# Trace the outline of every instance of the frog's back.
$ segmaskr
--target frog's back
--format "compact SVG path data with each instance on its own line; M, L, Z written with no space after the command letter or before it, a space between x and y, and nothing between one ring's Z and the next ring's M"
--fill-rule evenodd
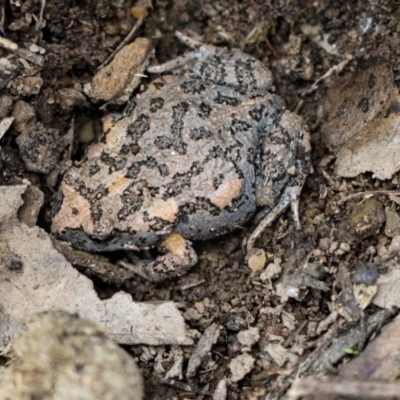
M147 91L138 96L136 107L130 115L116 122L105 135L100 143L92 145L84 161L67 173L62 190L64 197L73 193L85 198L86 209L80 212L81 216L71 215L63 219L75 229L80 225L89 237L98 237L101 241L114 237L113 247L123 247L127 240L140 248L155 243L159 237L176 230L188 239L204 239L219 235L231 230L243 223L253 214L256 204L254 189L255 180L254 159L261 125L274 124L277 112L276 99L273 95L257 96L240 95L230 88L178 76L167 76L153 81Z

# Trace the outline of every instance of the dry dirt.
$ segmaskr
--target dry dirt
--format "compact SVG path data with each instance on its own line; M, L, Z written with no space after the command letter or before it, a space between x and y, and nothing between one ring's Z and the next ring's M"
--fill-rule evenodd
M369 198L355 197L338 204L340 199L357 192L399 190L398 173L385 180L377 180L369 172L350 178L338 177L334 162L341 143L335 130L343 114L355 112L358 117L348 125L366 124L360 121L372 106L367 94L360 95L359 85L369 86L360 71L388 64L394 92L398 93L400 45L399 8L396 1L274 1L254 0L232 1L159 0L154 3L137 34L152 40L156 50L156 60L161 63L184 53L186 49L174 38L173 31L179 30L216 46L240 47L269 66L274 76L275 90L284 100L288 108L297 112L306 120L311 130L313 170L306 182L299 205L303 230L296 230L290 211L285 212L260 238L259 245L267 252L267 268L254 274L243 263L242 241L251 231L251 223L226 236L213 241L194 244L201 261L182 279L155 285L135 278L119 284L138 301L173 300L182 304L182 311L188 325L202 333L214 322L220 326L218 339L192 378L184 378L178 383L165 377L179 351L183 352L183 373L194 347L172 348L131 347L127 349L137 361L146 382L146 399L205 398L201 390L213 393L220 379L232 376L228 366L235 357L249 353L255 364L243 379L228 385L228 399L282 399L302 364L309 362L311 353L316 361L335 339L360 321L367 321L379 308L371 304L362 312L352 307L352 284L357 266L380 262L387 255L392 238L400 234L399 225L388 223L390 212L397 214L400 202L397 195L382 193ZM97 69L129 32L136 21L129 10L134 4L129 1L94 0L85 2L62 0L47 2L40 22L41 2L37 0L0 2L0 33L23 49L29 49L40 58L30 59L0 46L0 119L15 115L29 115L6 132L0 143L0 185L14 185L27 178L45 193L46 201L37 222L49 232L51 206L59 179L59 166L69 159L79 160L87 145L77 139L83 130L98 133L98 119L111 111L121 111L124 106L100 106L91 103L80 91L82 85L90 81ZM352 356L343 355L334 362L300 371L304 375L319 370L326 374L337 374L337 365ZM339 91L332 90L348 84L357 97L342 105ZM98 292L104 299L117 289L94 276ZM248 346L239 333L254 327L260 336ZM377 80L380 90L376 102L386 101L388 80ZM355 350L362 350L370 333L352 345ZM44 155L44 161L34 159L37 151ZM21 112L22 100L32 107ZM124 254L112 254L112 261L123 258ZM71 149L70 130L72 126L75 137ZM339 111L333 116L328 114L338 104ZM8 65L3 61L11 54L15 54ZM383 106L376 115L384 116ZM323 107L328 96L331 104ZM34 46L44 49L41 55Z

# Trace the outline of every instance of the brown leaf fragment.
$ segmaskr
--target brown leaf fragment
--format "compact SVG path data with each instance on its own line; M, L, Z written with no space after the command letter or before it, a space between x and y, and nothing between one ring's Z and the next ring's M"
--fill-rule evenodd
M360 66L359 70L343 84L339 86L334 85L328 91L324 105L325 119L321 127L323 138L326 144L336 155L335 171L338 176L353 177L361 173L371 171L374 177L380 179L390 179L394 173L400 169L400 98L395 85L390 62L390 54L387 46L382 45L365 65Z
M352 177L367 171L373 172L373 177L383 180L391 178L400 168L400 96L393 97L387 105L387 109L379 117L367 125L341 147L337 154L335 169L337 176Z
M333 85L329 90L325 98L324 110L326 117L324 122L321 128L323 139L330 149L335 152L345 144L361 130L376 118L383 115L389 101L392 96L396 91L389 61L389 52L388 48L384 47L379 50L377 55L371 58L365 66L361 66L354 76L350 76L342 85Z
M346 349L357 349L358 345L363 345L370 335L378 330L387 320L393 316L394 312L389 310L381 310L370 316L364 321L359 322L356 326L352 323L345 328L342 329L340 336L335 338L335 339L329 347L324 349L319 356L309 367L309 372L316 373L328 372L330 367L339 362L342 358L346 356Z
M381 274L379 278L376 283L378 287L378 291L373 300L374 304L382 308L390 309L393 307L400 307L400 272L397 261L393 266L388 269L387 273Z
M193 377L201 363L202 359L208 354L211 349L212 345L215 343L218 338L219 333L220 329L220 325L213 323L205 330L203 335L200 339L191 357L190 356L186 377Z
M400 346L400 339L399 335L400 325L400 316L397 316L394 320L382 328L381 332L363 351L359 356L348 363L341 366L339 370L341 376L347 379L354 379L362 381L367 380L386 381L391 381L397 378L400 373L400 362L398 357L398 353ZM400 398L400 389L398 395Z
M22 222L26 224L27 226L32 227L36 225L38 215L41 208L44 202L44 195L42 191L36 186L30 185L23 194L22 197L24 201L23 205L19 208L18 213L18 219Z
M153 53L151 42L145 38L137 38L134 42L123 47L115 56L112 62L100 69L94 77L91 84L85 85L84 90L86 94L90 96L93 101L105 100L106 101L111 101L117 104L122 104L129 100L133 91L139 84L146 68Z

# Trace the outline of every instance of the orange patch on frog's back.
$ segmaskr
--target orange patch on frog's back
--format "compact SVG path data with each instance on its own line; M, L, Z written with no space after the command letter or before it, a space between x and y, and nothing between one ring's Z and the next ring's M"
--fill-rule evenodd
M149 214L149 218L157 217L172 223L176 220L179 210L178 205L176 201L172 199L165 201L154 197L152 202L146 210Z
M61 186L62 192L64 196L61 206L57 213L54 217L52 223L52 232L62 232L65 228L78 229L82 228L86 231L91 231L93 226L91 219L90 206L89 202L72 187L63 182Z
M219 208L222 209L228 205L232 200L240 195L243 189L244 181L243 179L233 178L235 179L226 180L208 197L213 204Z

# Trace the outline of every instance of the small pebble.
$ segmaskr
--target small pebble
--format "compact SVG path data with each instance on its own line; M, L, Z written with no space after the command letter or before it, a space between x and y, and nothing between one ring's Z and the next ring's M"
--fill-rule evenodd
M255 249L255 250L250 256L248 262L248 264L250 268L253 272L256 272L261 270L265 267L266 261L266 255L264 250L262 249Z

